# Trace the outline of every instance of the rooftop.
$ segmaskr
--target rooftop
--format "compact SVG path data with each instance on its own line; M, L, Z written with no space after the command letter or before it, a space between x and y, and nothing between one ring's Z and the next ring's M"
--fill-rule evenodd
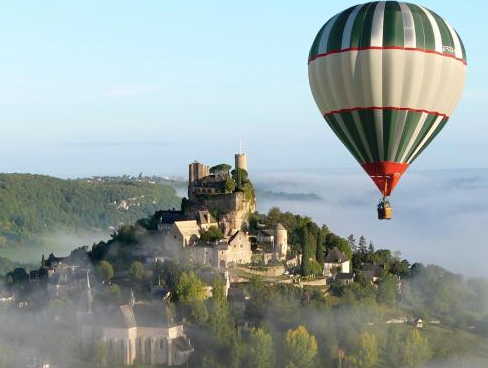
M326 258L325 256L325 262L328 263L341 263L345 262L349 260L345 254L336 247L332 248L334 249L328 251Z

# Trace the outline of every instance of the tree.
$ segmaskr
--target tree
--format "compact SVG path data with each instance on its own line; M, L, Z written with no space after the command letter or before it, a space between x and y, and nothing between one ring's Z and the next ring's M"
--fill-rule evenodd
M6 346L0 346L0 368L9 368L13 366L16 359L16 355L14 350L10 347Z
M109 262L103 260L99 262L96 268L96 272L98 276L99 276L103 283L110 283L110 282L114 275L114 270L112 266Z
M195 300L191 302L190 303L191 317L194 323L201 324L207 321L209 317L209 313L206 305L204 301L202 300Z
M225 192L228 193L232 193L235 191L236 185L236 184L233 178L229 176L225 178Z
M326 246L328 249L332 249L336 246L340 251L344 253L349 260L353 255L353 253L348 241L348 240L345 239L333 233L328 233L326 239Z
M353 234L350 234L347 239L349 245L352 251L355 252L357 251L356 241Z
M378 342L376 336L372 334L366 332L361 334L360 339L360 343L359 348L357 353L357 357L358 367L365 368L371 368L375 366L378 362L379 351Z
M400 333L399 326L394 325L390 325L387 337L386 347L385 352L386 350L386 360L388 364L388 367L401 367L402 363L402 357L403 341L402 337Z
M145 272L144 267L142 263L138 261L134 261L131 265L129 269L129 274L132 281L137 283L141 282L144 278L146 273Z
M213 282L212 287L212 298L210 302L209 324L216 339L218 344L226 346L231 343L234 333L235 326L228 300L225 295L225 285L223 281L220 277L216 277Z
M224 163L213 166L209 170L209 172L213 174L224 173L229 173L232 167L229 165Z
M372 241L370 241L368 248L368 254L373 254L375 250L374 245Z
M299 236L300 242L302 246L303 252L301 269L302 275L306 276L321 273L321 269L323 266L319 265L316 260L318 239L319 232L320 230L316 224L308 218L304 218L300 227L299 232Z
M194 272L183 272L180 277L179 281L176 287L176 293L180 301L185 302L189 302L200 301L205 299L205 292L204 285L201 279L198 278Z
M396 277L389 274L385 275L380 281L378 286L377 301L381 303L392 305L396 302L397 295L398 289L398 283Z
M285 341L286 349L285 354L286 358L286 368L309 368L313 367L315 358L318 351L317 342L314 336L310 335L304 326L300 326L294 330L288 330Z
M408 335L407 339L404 345L404 350L402 362L405 367L411 368L419 366L426 362L430 357L431 354L429 345L427 339L423 337L418 329L412 329Z
M358 247L358 251L363 255L367 254L367 250L366 241L365 237L362 234L359 239Z
M248 178L248 174L246 170L239 168L235 168L237 169L232 170L231 174L236 184L236 189L241 190L245 184L249 182Z
M95 368L100 368L104 366L104 364L107 354L106 344L103 342L99 342L101 343L96 343L92 345L91 350L92 350L90 356Z
M207 242L212 242L217 241L222 239L224 235L223 234L221 230L216 226L210 226L208 230L201 233L200 240Z
M319 230L317 240L317 247L316 260L318 263L320 267L320 275L323 271L323 267L325 259L326 242L326 238L328 231L324 224L324 226Z
M119 286L115 284L106 287L103 294L101 296L102 300L107 303L111 303L116 304L120 301L121 295L121 290Z
M249 341L249 357L248 362L249 364L249 368L272 368L275 363L275 354L272 337L267 331L261 328L252 328Z

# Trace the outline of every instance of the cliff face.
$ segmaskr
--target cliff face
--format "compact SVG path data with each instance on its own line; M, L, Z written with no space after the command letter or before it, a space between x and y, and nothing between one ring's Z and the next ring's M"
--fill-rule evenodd
M207 209L217 215L218 222L225 235L231 235L236 231L248 226L249 214L255 212L256 207L254 198L247 200L244 192L233 192L235 193L223 194L218 194L196 197L191 207L191 211L197 211L200 209Z

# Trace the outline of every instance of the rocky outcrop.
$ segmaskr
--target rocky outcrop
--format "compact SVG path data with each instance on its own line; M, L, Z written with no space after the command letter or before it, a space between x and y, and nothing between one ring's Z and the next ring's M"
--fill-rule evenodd
M190 210L196 214L197 210L207 209L216 216L220 226L225 235L232 235L236 231L247 227L250 213L254 213L256 209L254 197L248 200L244 192L236 192L225 194L201 195L194 199Z

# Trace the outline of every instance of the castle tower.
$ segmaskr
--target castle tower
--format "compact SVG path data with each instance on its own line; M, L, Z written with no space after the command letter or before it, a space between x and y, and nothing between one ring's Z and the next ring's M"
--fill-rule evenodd
M287 230L279 223L275 226L274 233L274 247L276 255L276 258L281 259L285 259L288 250L287 235Z
M195 182L202 179L210 174L208 166L201 164L196 161L193 163L189 164L189 172L188 193L188 198L192 199L192 187Z
M237 153L239 154L235 154L235 168L237 168L245 170L247 173L247 158L246 154L242 153Z
M189 167L189 182L190 184L205 177L209 175L209 167L195 161L195 162L190 164Z

